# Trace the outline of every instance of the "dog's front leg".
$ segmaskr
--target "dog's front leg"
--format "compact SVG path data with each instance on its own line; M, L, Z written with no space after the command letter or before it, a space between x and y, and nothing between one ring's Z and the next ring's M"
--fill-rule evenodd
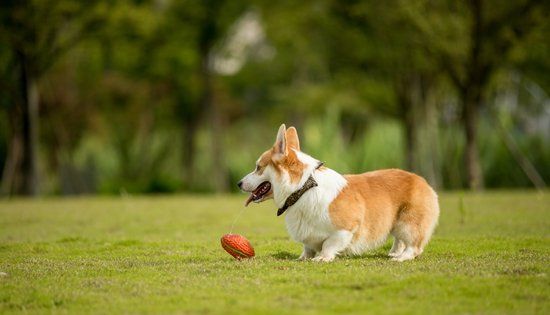
M302 253L298 259L299 260L305 260L313 258L315 255L315 250L311 249L311 248L304 244L303 248L303 252Z
M317 256L313 258L313 261L328 262L333 261L336 255L348 247L353 237L353 233L349 231L345 230L339 230L329 236L323 243L321 252Z

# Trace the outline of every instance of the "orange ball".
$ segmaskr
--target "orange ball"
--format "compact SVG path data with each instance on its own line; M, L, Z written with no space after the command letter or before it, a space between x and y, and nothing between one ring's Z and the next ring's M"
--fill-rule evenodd
M255 253L253 248L248 240L243 236L236 234L225 234L221 239L221 244L225 251L235 258L239 260L246 258L250 258L254 257Z

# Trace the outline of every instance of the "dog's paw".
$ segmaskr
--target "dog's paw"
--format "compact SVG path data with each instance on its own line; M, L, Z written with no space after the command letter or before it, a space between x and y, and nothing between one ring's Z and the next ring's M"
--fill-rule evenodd
M318 255L312 259L315 262L329 262L333 261L335 257L333 256Z
M315 257L316 252L304 246L304 250L302 252L300 256L297 260L302 260L300 261L306 260L313 259L311 258Z
M313 259L314 258L306 255L302 255L304 256L300 256L300 257L296 259L299 261L305 261Z
M398 256L391 258L392 261L403 262L403 261L412 260L416 257L413 256L401 255L399 256Z
M392 258L391 260L401 262L409 260L413 260L417 255L415 253L414 249L410 248L407 248L399 255Z
M304 253L302 253L299 258L296 259L299 261L304 261L309 259L312 257L307 257L309 256Z

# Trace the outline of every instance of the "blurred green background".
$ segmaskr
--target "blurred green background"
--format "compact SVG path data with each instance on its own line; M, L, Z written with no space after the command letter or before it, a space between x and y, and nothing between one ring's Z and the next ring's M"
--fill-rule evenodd
M357 172L390 167L406 168L423 176L438 189L542 187L550 181L550 25L548 1L510 0L430 1L426 0L350 1L328 0L313 1L171 0L134 1L4 0L0 5L0 165L1 195L42 195L155 193L181 191L204 192L234 192L238 180L253 169L256 158L273 143L278 126L282 123L297 126L304 150L340 172Z

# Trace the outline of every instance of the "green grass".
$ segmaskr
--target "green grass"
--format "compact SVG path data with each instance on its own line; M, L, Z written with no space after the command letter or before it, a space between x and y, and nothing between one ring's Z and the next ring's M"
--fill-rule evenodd
M229 231L233 220L242 208L245 196L190 196L16 200L0 202L0 271L8 274L0 276L0 313L140 313L305 314L324 313L439 314L443 313L516 314L550 314L550 193L520 192L491 192L479 195L455 193L441 195L441 225L420 259L402 263L390 262L385 256L390 246L389 242L382 248L360 257L340 258L329 264L295 261L301 250L300 245L290 240L284 226L284 219L276 217L272 201L247 208L235 225L234 232L247 236L255 247L257 255L253 260L238 262L223 251L219 242L221 236Z

